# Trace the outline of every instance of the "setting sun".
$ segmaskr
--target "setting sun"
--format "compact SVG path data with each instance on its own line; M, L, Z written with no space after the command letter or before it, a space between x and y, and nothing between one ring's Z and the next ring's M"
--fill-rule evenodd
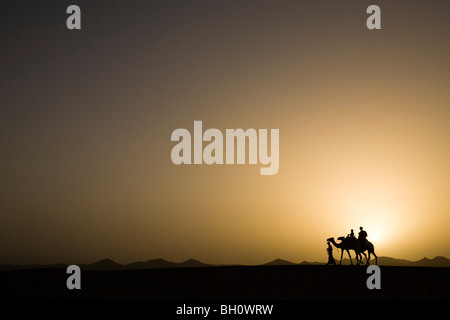
M372 233L371 239L373 240L371 241L378 243L380 239L380 237L378 233Z

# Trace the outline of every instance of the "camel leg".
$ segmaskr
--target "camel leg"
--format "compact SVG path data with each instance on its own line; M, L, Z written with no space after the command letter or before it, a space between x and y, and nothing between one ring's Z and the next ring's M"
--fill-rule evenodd
M359 267L359 265L361 262L361 253L360 253L356 251L355 250L356 258L356 263Z
M357 264L358 266L360 263L360 258L361 260L360 253L355 250L355 252L354 250Z
M342 263L343 253L344 252L341 248L341 256L339 265L343 264Z
M352 260L349 250L346 250L348 254L351 264L352 266L353 264Z
M372 253L375 257L375 261L376 259L375 265L377 265L377 256L374 251ZM370 251L369 254L370 256Z
M367 255L363 252L361 253L365 256L363 257L366 258L366 264L370 264L369 263L370 255L368 260L367 258ZM362 256L361 258L361 264L362 262Z

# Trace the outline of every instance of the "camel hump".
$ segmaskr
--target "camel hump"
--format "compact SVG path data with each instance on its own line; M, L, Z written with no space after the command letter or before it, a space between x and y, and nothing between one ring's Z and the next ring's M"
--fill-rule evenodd
M358 240L361 246L362 245L364 247L370 246L368 245L371 244L367 239L368 238L359 238Z

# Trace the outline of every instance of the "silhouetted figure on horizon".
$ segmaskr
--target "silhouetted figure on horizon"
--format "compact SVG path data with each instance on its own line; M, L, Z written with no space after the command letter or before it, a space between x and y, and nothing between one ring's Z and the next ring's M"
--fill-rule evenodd
M372 254L375 258L375 264L377 264L377 256L375 253L373 244L367 240L367 234L361 226L358 238L346 236L346 237L343 236L338 238L341 242L337 244L333 237L327 239L328 245L330 245L330 241L336 248L341 249L341 253L340 264L342 264L343 254L345 250L349 257L351 265L353 265L352 259L350 254L350 250L354 250L356 255L357 264L362 263L362 258L361 253L366 259L366 264L368 265ZM366 256L365 251L368 251L368 256Z
M327 265L336 265L335 259L334 259L332 251L333 251L333 249L329 241L327 243L328 245L327 250L328 256L328 260Z

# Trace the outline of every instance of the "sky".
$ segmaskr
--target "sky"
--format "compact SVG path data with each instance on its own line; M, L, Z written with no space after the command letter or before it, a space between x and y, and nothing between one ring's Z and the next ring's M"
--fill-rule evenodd
M158 258L179 262L192 258L211 264L262 264L278 258L294 261L326 261L326 238L344 236L363 225L378 255L419 261L423 257L450 256L450 41L449 1L273 1L256 0L134 1L105 0L93 1L18 1L2 5L0 27L0 153L0 263L91 263L107 257L122 264ZM173 130L184 128L193 133L194 121L202 121L203 129L279 129L279 172L274 175L260 175L260 164L175 165L171 159ZM81 30L66 29L67 7L75 3L81 8ZM381 8L381 30L368 30L366 8L373 3Z

